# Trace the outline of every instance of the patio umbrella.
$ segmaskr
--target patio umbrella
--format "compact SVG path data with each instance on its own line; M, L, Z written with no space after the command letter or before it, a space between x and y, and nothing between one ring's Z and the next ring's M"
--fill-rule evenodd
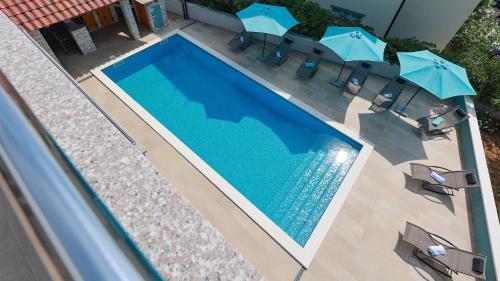
M347 61L365 60L366 61L383 61L384 51L386 43L380 40L360 27L345 27L329 26L326 31L320 42L335 52L344 62L336 81L338 81Z
M247 32L255 32L264 33L264 43L262 51L262 56L264 53L266 44L267 34L271 34L281 36L294 26L298 24L298 22L290 13L287 8L279 6L267 5L265 4L255 3L236 13L241 20Z
M471 95L475 95L476 93L469 81L465 69L438 56L427 50L415 52L398 52L397 54L400 64L400 76L418 85L419 87L412 97L408 100L403 109L407 107L408 105L422 88L433 94L439 98L444 99L456 96Z

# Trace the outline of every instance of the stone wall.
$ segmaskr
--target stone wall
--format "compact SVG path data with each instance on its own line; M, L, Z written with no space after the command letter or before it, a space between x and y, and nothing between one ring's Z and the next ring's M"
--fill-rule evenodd
M120 0L120 5L124 16L126 21L127 26L129 30L131 38L138 40L140 39L140 34L131 8L130 3L128 0Z
M71 30L70 31L70 32L78 47L84 56L85 55L92 52L96 50L95 44L94 43L85 25L83 25Z

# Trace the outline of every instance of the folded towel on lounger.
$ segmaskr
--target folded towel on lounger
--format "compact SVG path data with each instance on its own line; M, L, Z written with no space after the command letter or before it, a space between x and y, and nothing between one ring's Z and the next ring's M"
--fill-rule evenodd
M440 184L443 184L445 182L445 178L436 173L437 172L432 171L431 173L431 177L437 182Z
M356 78L352 78L351 83L355 85L359 85L359 80Z
M446 254L446 250L445 250L444 246L440 245L434 246L435 245L427 247L427 249L428 253L433 257L441 255L445 255Z
M383 96L388 99L390 99L394 96L393 93L389 92L388 93L384 93Z
M304 67L307 68L313 68L317 65L313 62L306 62L305 64L304 62Z
M240 37L240 42L243 43L244 41L244 37L242 34Z
M280 51L278 49L275 54L277 58L281 58L282 56Z

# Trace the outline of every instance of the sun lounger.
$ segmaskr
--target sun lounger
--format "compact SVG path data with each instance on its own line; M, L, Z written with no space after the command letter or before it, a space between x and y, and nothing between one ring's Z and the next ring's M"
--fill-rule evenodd
M430 191L442 194L453 195L453 191L468 188L480 187L475 171L473 170L452 171L442 167L434 166L428 166L416 163L410 163L411 171L411 177L422 182L422 187ZM434 178L440 179L443 178L445 182L440 182ZM442 192L441 190L435 188L442 188ZM435 173L433 178L432 172ZM438 177L435 177L437 173Z
M414 246L413 255L421 261L433 269L446 276L451 278L453 273L457 274L460 273L484 280L485 280L485 276L486 256L481 255L463 250L460 249L447 240L435 234L428 232L422 228L411 223L407 222L405 231L402 240ZM446 253L443 255L431 256L427 250L429 246L436 246L440 245L444 246Z
M458 106L441 113L432 115L418 119L419 127L428 135L438 135L445 134L451 131L451 128L464 121L468 119L467 113Z
M406 80L398 76L395 76L378 94L372 102L371 109L379 112L388 110L395 102L402 92L406 85Z
M246 31L243 31L237 35L230 41L227 43L234 49L238 49L243 50L250 46L254 41L252 37L252 34Z
M268 64L271 65L278 65L278 66L284 63L288 58L289 52L291 51L291 47L293 43L293 41L287 38L283 38L283 39L279 45L266 57L264 61Z
M308 56L301 64L297 71L297 74L301 77L305 78L309 78L313 76L317 71L319 69L319 65L323 56L324 52L314 47L312 51Z
M358 94L366 80L373 65L370 64L365 62L360 62L356 67L351 73L344 85L344 91L354 95Z

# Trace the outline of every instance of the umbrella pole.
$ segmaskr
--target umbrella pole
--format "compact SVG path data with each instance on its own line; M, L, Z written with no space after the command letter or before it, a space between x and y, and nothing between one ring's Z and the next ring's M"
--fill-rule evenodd
M338 75L337 80L337 82L340 78L346 63L345 60L342 65L341 69Z
M409 99L405 105L406 108L415 97L422 88L423 87L419 87L415 92L411 98Z

